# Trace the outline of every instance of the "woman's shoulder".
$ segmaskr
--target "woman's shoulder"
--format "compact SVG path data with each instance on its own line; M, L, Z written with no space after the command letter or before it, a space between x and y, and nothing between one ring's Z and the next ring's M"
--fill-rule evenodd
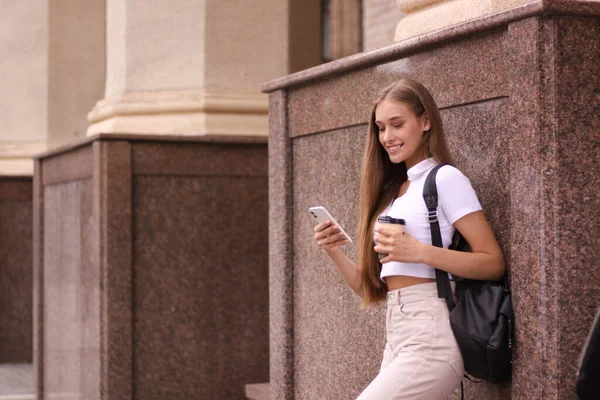
M445 165L439 169L436 181L438 190L439 202L449 222L452 224L466 214L476 211L481 210L482 208L474 189L470 181L460 170L453 166L449 165Z
M459 169L452 165L446 164L441 167L438 171L436 178L437 183L443 182L444 183L450 183L458 181L462 181L468 179Z
M450 193L455 194L458 192L463 192L466 190L473 190L471 182L459 169L451 165L443 165L438 171L436 178L436 184L440 193Z

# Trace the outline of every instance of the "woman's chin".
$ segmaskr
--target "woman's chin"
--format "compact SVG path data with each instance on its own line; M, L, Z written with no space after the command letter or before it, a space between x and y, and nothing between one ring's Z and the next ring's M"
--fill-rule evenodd
M397 155L390 155L389 157L390 161L394 164L398 164L404 162L405 160L404 158Z

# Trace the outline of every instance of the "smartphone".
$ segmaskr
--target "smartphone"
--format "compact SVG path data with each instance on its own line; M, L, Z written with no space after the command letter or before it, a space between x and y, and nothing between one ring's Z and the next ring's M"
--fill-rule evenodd
M316 206L314 207L310 207L308 210L312 216L314 221L318 224L329 220L332 224L337 226L348 242L352 242L352 240L339 224L327 210L324 206Z

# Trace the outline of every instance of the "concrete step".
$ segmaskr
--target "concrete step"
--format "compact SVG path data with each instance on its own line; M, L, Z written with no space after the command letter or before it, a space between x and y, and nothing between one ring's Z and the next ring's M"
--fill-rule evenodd
M0 364L0 400L34 400L33 364Z
M269 400L270 396L269 383L261 383L257 384L249 384L245 385L245 395L248 400Z

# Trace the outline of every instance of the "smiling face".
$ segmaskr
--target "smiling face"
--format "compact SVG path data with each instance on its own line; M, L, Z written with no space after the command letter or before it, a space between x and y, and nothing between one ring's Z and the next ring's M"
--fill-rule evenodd
M430 123L425 113L421 116L417 117L407 104L403 102L388 99L384 99L377 106L375 112L375 122L379 131L379 141L387 152L391 162L396 164L404 161L407 169L410 168L426 158L425 148L422 146L424 133L430 129Z

